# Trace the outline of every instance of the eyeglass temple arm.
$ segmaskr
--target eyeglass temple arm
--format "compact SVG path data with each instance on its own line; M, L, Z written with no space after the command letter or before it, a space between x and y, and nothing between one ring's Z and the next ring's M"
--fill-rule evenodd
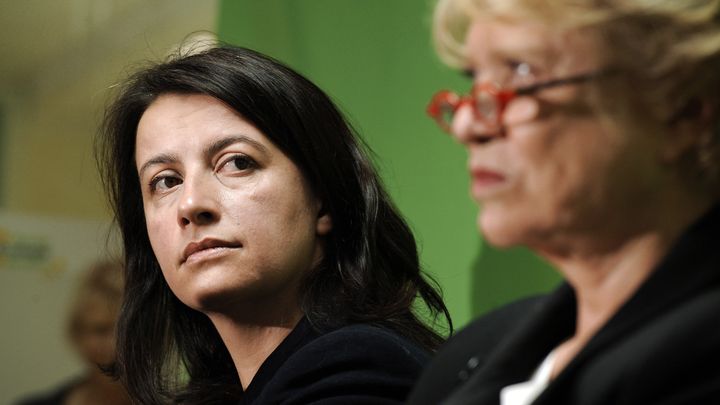
M572 84L580 83L596 79L614 73L614 70L602 70L600 71L592 72L563 78L550 80L525 87L521 87L514 90L515 95L520 95L531 94L543 89L548 88Z

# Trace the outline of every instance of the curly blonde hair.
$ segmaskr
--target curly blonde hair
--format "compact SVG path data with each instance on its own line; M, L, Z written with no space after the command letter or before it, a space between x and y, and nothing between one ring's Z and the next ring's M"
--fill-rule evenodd
M603 46L604 56L612 68L622 71L633 84L633 91L647 112L657 119L668 119L668 109L679 115L697 113L698 100L712 106L711 126L687 159L695 174L715 188L720 180L720 0L439 0L436 6L433 21L433 39L440 58L450 66L462 67L465 59L464 41L467 29L474 19L485 18L506 21L531 21L541 23L560 31L575 30L595 33Z
M100 302L109 313L116 317L120 309L124 287L123 266L119 261L103 260L94 263L81 274L74 298L72 302L68 316L67 331L71 339L75 339L80 330L81 321L88 308Z

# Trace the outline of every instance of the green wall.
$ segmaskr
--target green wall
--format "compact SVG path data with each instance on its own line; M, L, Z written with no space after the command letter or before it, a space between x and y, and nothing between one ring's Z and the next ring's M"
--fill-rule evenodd
M421 0L221 0L218 33L223 41L252 48L280 59L307 76L330 94L374 151L378 168L395 201L410 223L419 242L423 265L440 283L456 325L461 327L473 316L521 295L546 290L556 283L557 276L526 250L500 252L483 245L475 227L476 207L468 196L468 181L464 151L436 128L433 122L425 116L424 109L432 94L442 87L465 89L471 85L469 81L441 64L433 53L430 37L431 4Z
M3 106L4 105L0 104L0 209L5 208L5 194L6 192L5 177L8 176L8 172L6 163L7 145L6 147L7 139L6 130L4 118L4 111Z

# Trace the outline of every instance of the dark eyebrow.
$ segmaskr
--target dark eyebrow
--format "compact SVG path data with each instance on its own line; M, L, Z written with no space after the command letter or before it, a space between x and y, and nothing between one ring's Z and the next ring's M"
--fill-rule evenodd
M245 135L239 134L237 135L233 135L217 140L204 149L204 155L210 158L215 155L228 146L237 143L247 143L254 147L262 153L267 155L269 152L268 148L257 141Z
M219 139L211 144L203 150L203 154L209 158L210 158L228 146L237 143L246 143L251 145L265 155L269 154L268 148L250 137L245 135L234 135ZM139 178L142 178L143 173L150 167L154 165L176 163L180 160L176 154L170 154L165 153L154 156L143 164L138 171Z
M143 173L151 166L159 164L164 164L175 163L179 161L177 155L173 154L161 154L156 156L155 156L147 161L142 165L138 171L139 178L142 178Z

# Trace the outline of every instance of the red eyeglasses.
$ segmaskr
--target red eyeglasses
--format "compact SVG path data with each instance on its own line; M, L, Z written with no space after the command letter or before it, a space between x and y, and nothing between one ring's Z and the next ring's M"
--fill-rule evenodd
M458 109L468 103L473 109L475 118L492 128L500 128L504 111L510 101L519 96L530 95L547 88L580 83L595 79L608 73L607 70L592 72L563 78L550 80L523 87L512 89L503 89L492 83L481 83L475 84L468 95L462 95L446 90L441 90L434 95L426 110L429 116L433 118L443 131L450 132L453 118Z

